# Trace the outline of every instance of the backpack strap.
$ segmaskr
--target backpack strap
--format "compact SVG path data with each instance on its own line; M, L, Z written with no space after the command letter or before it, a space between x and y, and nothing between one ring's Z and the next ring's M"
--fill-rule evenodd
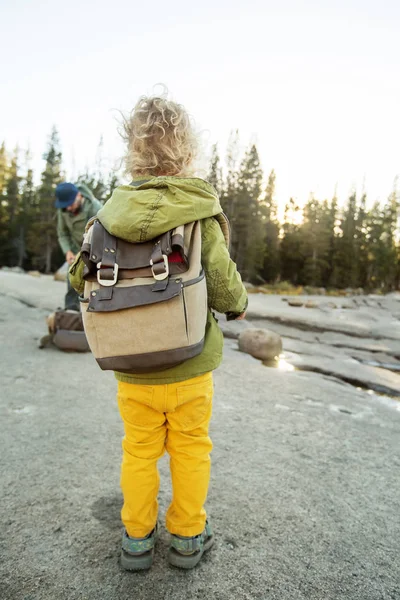
M100 260L97 264L97 280L100 285L108 287L116 284L118 277L118 265L116 261L117 251L117 238L113 236L104 228L104 246L102 256Z
M221 212L213 217L218 221L225 239L226 244L228 248L229 251L230 249L231 237L231 230L229 221L225 213Z
M167 280L169 273L168 255L172 252L171 243L171 233L169 230L159 238L155 244L150 259L150 264L153 277L158 281Z

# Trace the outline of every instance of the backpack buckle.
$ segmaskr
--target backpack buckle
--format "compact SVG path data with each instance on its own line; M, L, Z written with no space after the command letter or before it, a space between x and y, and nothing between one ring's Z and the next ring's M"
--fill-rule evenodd
M154 262L153 259L150 259L150 264L153 277L157 280L162 280L166 279L169 275L169 267L167 255L163 254L162 255L163 262Z
M101 273L102 263L100 262L98 263L97 264L97 280L100 285L107 287L115 285L117 283L118 275L118 265L119 264L115 263L112 268L114 270L112 271L113 277L112 279L104 279L101 277ZM103 267L106 269L110 269L110 267Z

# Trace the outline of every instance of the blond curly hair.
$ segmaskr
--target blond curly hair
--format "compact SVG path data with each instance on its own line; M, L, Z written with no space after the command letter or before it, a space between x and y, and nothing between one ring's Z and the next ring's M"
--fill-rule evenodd
M183 106L167 99L163 93L163 96L141 96L129 116L124 118L122 136L127 145L127 149L125 158L126 170L132 177L149 176L179 176L186 177L192 174L194 160L198 150L198 142L191 119Z

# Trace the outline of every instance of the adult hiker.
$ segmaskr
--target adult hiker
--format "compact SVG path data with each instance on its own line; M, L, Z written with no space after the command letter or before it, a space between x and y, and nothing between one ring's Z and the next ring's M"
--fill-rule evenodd
M64 182L58 185L55 192L56 196L55 206L57 209L57 234L59 244L65 256L66 262L71 265L82 244L83 235L87 221L98 213L102 205L94 196L90 190L85 184ZM65 296L65 309L80 310L78 295L75 290L71 287L69 280L69 276L67 276L67 292Z

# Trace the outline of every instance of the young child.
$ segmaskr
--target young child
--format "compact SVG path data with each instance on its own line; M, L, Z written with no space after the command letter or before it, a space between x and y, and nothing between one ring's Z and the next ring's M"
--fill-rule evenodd
M161 97L141 97L124 125L124 135L127 144L126 165L133 182L128 186L119 186L97 216L105 228L126 240L136 242L153 239L155 230L165 232L185 223L201 220L202 264L205 271L209 306L204 347L200 354L175 367L159 372L140 374L115 373L118 383L118 402L125 429L121 479L124 502L121 514L125 529L122 538L121 565L128 570L147 569L152 565L157 528L159 476L156 463L166 450L169 454L173 493L166 517L166 525L171 537L168 559L172 565L188 569L194 567L215 541L204 508L209 485L211 441L208 432L212 409L213 384L212 371L218 367L222 359L223 337L211 310L229 314L230 318L243 318L247 305L247 293L229 253L220 225L214 217L222 211L215 189L206 181L190 176L197 149L197 141L188 115L181 105ZM83 289L82 266L78 258L71 270L71 283L81 294Z

